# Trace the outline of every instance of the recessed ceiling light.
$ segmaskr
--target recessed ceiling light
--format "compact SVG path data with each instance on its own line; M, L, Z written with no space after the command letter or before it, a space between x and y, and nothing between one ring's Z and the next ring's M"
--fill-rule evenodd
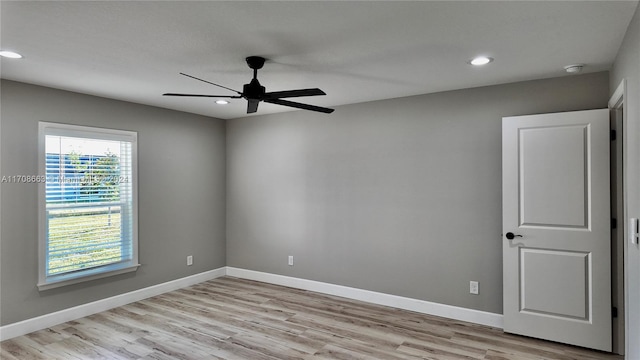
M216 100L215 103L219 105L224 105L229 104L229 101L225 100Z
M564 66L564 70L568 73L577 73L581 72L583 68L586 65L582 64L572 64L570 65Z
M494 60L493 58L484 56L478 56L469 61L469 64L476 66L486 65Z
M8 58L17 59L19 59L23 57L23 56L15 52L6 50L2 50L1 52L0 50L0 56Z

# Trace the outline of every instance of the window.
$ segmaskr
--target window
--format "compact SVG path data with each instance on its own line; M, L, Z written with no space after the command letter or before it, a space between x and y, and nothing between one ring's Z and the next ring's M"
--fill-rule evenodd
M128 131L115 130L41 122L39 129L39 207L39 277L38 288L42 290L136 270L138 266L137 241L137 169L136 165L137 133Z

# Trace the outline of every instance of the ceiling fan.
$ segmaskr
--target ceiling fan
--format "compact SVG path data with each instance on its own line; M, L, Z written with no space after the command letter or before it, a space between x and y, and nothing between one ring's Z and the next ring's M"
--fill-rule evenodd
M265 62L265 58L257 56L251 56L246 58L249 68L253 69L253 78L249 83L244 85L242 92L183 73L179 74L237 93L239 95L212 95L194 94L166 93L162 96L197 97L234 98L245 98L248 102L247 113L255 113L258 108L258 104L262 101L269 103L291 107L325 113L332 113L335 109L321 107L282 99L284 98L325 95L327 94L318 88L314 88L293 90L270 92L266 92L265 87L261 85L257 78L257 71L262 68Z

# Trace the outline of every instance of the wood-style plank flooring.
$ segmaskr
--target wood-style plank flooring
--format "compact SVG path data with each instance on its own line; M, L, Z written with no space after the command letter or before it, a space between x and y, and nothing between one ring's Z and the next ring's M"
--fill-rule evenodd
M257 360L310 359L442 359L541 360L567 359L586 360L623 358L610 354L523 337L505 334L499 329L462 322L295 289L229 277L223 277L137 302L2 342L0 356L2 360L51 359L241 359Z

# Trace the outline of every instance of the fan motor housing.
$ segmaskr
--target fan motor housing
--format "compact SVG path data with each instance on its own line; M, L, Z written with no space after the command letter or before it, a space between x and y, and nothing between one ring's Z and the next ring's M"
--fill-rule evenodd
M255 99L260 100L264 99L264 96L266 91L265 87L261 85L257 79L253 79L250 83L243 86L243 96L248 99Z

